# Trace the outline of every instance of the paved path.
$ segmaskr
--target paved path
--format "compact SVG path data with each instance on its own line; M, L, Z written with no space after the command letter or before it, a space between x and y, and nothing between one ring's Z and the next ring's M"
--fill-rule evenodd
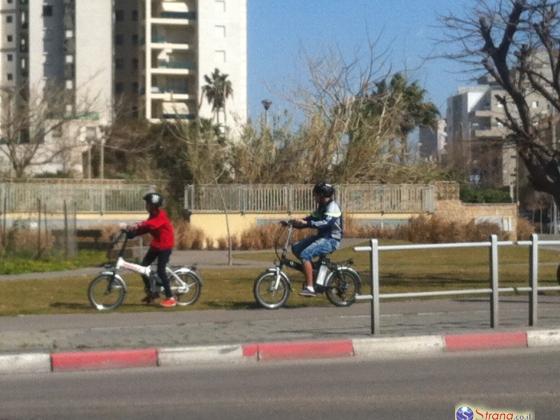
M172 310L153 313L100 313L64 315L31 315L8 317L0 317L0 352L77 350L107 348L131 348L157 346L191 346L276 341L305 340L357 337L370 337L370 303L358 303L349 308L338 308L334 307L283 309L272 311L261 309L235 310L197 310L176 312ZM412 336L442 333L456 333L476 331L491 332L488 300L431 300L403 302L381 302L381 336ZM511 298L503 297L500 306L500 330L527 330L528 318L528 304L525 298ZM560 328L560 296L540 296L538 328Z

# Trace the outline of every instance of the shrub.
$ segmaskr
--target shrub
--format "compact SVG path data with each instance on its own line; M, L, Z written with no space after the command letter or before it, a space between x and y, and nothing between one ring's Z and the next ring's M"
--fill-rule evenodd
M474 188L470 186L466 185L461 185L460 193L460 197L461 201L468 203L511 203L511 197L509 191L504 189L480 188Z
M518 217L517 222L517 239L520 240L528 240L532 237L531 236L535 231L535 226L531 222L526 219L522 217Z
M175 230L176 248L180 250L191 249L202 249L205 247L207 239L206 238L203 231L200 229L194 228L191 224L186 221L181 221L175 224Z
M468 223L462 223L446 220L436 217L419 216L410 220L408 225L402 225L394 229L382 229L374 228L364 229L360 237L386 239L391 239L406 240L413 243L433 243L462 242L483 241L487 240L490 234L494 234L498 235L499 239L507 239L508 234L501 231L498 225L491 223L475 223L474 220Z

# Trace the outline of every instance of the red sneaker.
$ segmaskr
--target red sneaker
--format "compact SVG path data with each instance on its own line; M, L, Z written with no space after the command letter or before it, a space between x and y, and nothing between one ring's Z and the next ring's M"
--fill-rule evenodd
M160 306L164 307L165 308L171 308L176 306L176 299L173 297L169 298L167 298L164 300L160 302Z

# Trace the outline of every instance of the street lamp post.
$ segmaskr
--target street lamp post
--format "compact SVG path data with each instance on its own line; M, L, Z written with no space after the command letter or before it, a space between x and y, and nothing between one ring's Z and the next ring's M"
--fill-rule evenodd
M265 99L261 101L265 111L264 116L265 127L268 128L268 119L267 117L268 111L272 104L272 101L268 100L269 99Z

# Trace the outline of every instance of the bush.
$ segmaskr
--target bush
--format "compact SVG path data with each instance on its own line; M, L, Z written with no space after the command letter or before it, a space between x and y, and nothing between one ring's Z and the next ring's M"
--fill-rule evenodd
M436 217L419 216L410 220L408 225L402 225L393 229L366 228L361 230L359 237L369 238L388 239L405 240L414 243L435 243L486 241L490 235L494 234L498 235L499 239L507 239L509 234L501 231L498 225L491 223L476 223L472 221L468 223L460 223L446 220Z
M528 240L530 239L532 234L535 233L535 227L531 222L526 219L522 217L518 217L517 222L517 239L520 240Z
M474 188L470 186L466 185L461 185L460 192L460 197L461 201L468 203L511 203L511 198L508 190L485 188Z
M198 250L203 249L206 245L207 240L204 233L201 229L194 228L191 224L185 221L182 221L175 224L175 230L176 248L180 250L190 249L194 249Z

